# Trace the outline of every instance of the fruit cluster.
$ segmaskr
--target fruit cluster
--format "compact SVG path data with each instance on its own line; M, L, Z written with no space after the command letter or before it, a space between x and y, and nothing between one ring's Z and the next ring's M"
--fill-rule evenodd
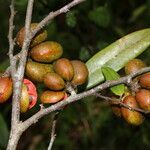
M72 61L66 58L59 58L63 55L63 50L62 46L58 43L53 41L45 41L47 37L47 31L45 30L40 32L32 39L30 46L29 54L27 64L26 62L25 74L28 79L24 79L22 88L22 92L21 96L20 103L21 112L25 112L36 104L37 98L37 94L35 85L32 82L44 84L47 89L41 94L40 99L42 103L55 103L61 100L66 99L69 93L67 90L67 85L75 87L83 84L87 81L88 75L88 70L85 64L79 60L72 60ZM11 78L7 77L1 77L0 80L0 103L2 103L8 100L12 94L13 87ZM16 42L18 46L22 47L24 39L25 33L25 28L23 27L18 33L16 37ZM31 29L35 29L37 25L37 23L32 23L31 25Z
M134 92L128 92L124 97L122 100L122 102L130 107L135 108L140 108L146 111L149 111L150 109L150 72L147 73L137 77L138 78L134 79L136 83L137 81L139 85L139 88ZM117 107L116 105L112 104L112 109L115 114L116 115L120 117L122 116L129 124L135 125L137 126L143 123L144 119L144 117L140 112L134 111L124 107ZM125 72L126 74L130 74L135 72L140 69L146 66L143 61L142 61L139 59L133 59L126 64L125 68Z
M78 60L74 60L70 61L69 59L65 58L59 58L63 55L63 50L62 46L58 43L53 41L45 41L47 36L46 31L43 31L33 39L31 43L29 55L31 59L27 61L25 75L34 82L43 83L48 90L44 91L41 95L40 98L42 103L55 103L67 97L66 85L69 83L74 86L76 86L81 85L85 83L88 77L88 70L85 64L82 62ZM21 29L17 36L17 42L21 47L22 43L22 40L24 36L24 29L25 28ZM35 24L31 24L31 29L35 28L37 24L33 23Z
M23 82L21 95L20 102L20 110L22 113L28 111L26 110L30 109L36 104L37 100L37 93L35 85L29 80L28 79L24 79ZM11 97L13 89L13 84L11 78L7 77L0 77L0 103L4 103L5 102Z

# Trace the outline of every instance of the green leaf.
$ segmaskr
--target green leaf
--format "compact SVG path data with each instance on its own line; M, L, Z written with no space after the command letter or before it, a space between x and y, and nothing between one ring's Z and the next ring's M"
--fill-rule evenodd
M108 46L100 51L96 54L89 60L88 60L86 64L88 68L89 72L89 77L88 81L87 88L90 88L98 84L103 81L104 81L104 77L101 70L101 67L104 66L104 65L109 67L116 71L117 71L124 67L126 63L139 55L150 46L150 28L148 28L143 30L137 31L127 35L113 43Z
M106 80L107 81L112 80L116 80L120 78L120 76L116 71L109 67L102 67L101 69L104 76ZM124 92L125 89L124 84L119 84L121 85L117 85L110 88L111 91L115 94L119 96L122 96Z
M81 61L86 61L90 58L90 54L88 49L85 47L81 47L81 49L79 53L79 59L83 60Z
M68 26L73 28L74 27L76 26L76 22L77 22L75 14L77 12L73 11L69 11L66 15L66 22Z
M2 147L6 147L8 140L9 132L5 121L2 115L0 113L0 146Z
M94 10L90 11L88 15L89 19L99 26L102 27L108 27L111 21L111 16L109 11L107 7L100 6L100 7L95 8Z

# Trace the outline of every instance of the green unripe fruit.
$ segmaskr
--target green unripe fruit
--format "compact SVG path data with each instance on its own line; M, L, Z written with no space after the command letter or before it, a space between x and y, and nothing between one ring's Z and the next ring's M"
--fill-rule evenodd
M25 113L27 111L29 107L30 99L28 92L27 86L24 84L23 83L21 96L20 103L20 109L21 113Z
M4 103L5 102L9 99L12 93L13 88L12 84L12 80L10 78L6 77L0 77L0 103Z
M144 62L142 60L138 59L134 59L130 61L125 65L125 72L126 74L130 74L135 72L142 68L144 68L146 66Z
M44 42L32 48L30 54L32 59L38 62L47 62L49 63L61 57L63 53L63 49L61 45L59 43L51 41L48 41Z
M150 89L150 71L149 73L143 74L140 78L139 82L141 86L145 88Z
M133 125L137 126L143 123L144 119L143 115L141 113L134 111L127 109L129 108L121 107L121 110L123 118L130 124ZM130 95L131 96L127 96L123 99L123 103L133 108L139 108L137 103L135 97Z
M139 90L138 92L136 92L135 96L138 103L141 108L145 110L150 110L150 91L145 89L143 89Z
M71 61L65 58L60 58L62 59L58 59L53 65L54 71L61 76L64 80L69 81L71 81L74 75L74 72L73 67Z
M47 31L45 30L43 31L42 31L38 33L37 34L32 40L30 46L31 47L32 47L39 44L40 43L46 40L47 36ZM21 28L20 30L17 34L16 39L17 44L21 47L23 46L23 43L25 35L25 27ZM31 30L35 29L37 27L38 23L32 23L31 26Z
M43 82L44 76L48 73L53 72L53 68L51 64L44 64L31 61L28 61L26 65L26 69L25 72L26 76L30 78L32 81L39 82Z
M65 86L65 82L64 81L58 74L54 73L49 73L45 75L44 78L44 83L46 86L47 87L51 90L62 90Z
M71 61L71 62L73 66L74 71L74 75L72 81L71 82L75 85L80 85L84 84L87 80L89 72L88 74L88 71L87 66L82 62L78 60L75 60Z
M61 91L53 92L55 91L46 91L44 92L43 92L40 98L42 103L55 103L59 101L63 100L63 99L65 96L65 92Z

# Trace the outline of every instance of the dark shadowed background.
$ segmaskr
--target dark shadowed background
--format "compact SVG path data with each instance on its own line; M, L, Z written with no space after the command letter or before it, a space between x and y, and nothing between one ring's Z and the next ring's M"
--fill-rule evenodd
M85 62L97 52L119 38L133 31L150 27L150 0L85 0L87 1L77 6L67 13L59 16L50 23L46 28L48 32L48 40L52 40L61 43L64 49L64 57L71 59L80 59ZM92 97L90 97L85 100L70 105L60 114L57 126L57 137L53 149L56 150L118 150L146 150L150 149L150 119L147 115L145 122L139 127L130 126L121 119L114 116L108 104ZM42 119L35 125L29 128L23 135L19 143L18 150L46 150L49 142L51 127L51 123L52 113ZM7 38L8 30L9 8L10 0L0 0L0 70L2 73L9 64L7 53L8 53L8 43ZM35 3L33 17L33 22L38 22L51 11L60 8L69 2L69 0L35 0ZM10 128L11 106L11 101L0 105L0 150L5 149L8 137L8 132ZM27 0L16 0L16 5L17 13L15 21L15 34L24 25L24 21L26 8ZM147 49L143 54L138 56L150 66L150 49ZM23 120L35 113L39 108L38 104L35 108L20 116ZM40 85L38 89L40 93L42 88ZM16 53L20 50L16 47L15 51Z

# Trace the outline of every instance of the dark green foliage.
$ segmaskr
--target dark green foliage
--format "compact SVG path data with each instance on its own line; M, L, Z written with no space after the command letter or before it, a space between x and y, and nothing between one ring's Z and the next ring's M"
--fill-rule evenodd
M75 27L77 22L76 23L76 18L75 14L76 12L75 11L71 11L67 13L66 16L66 22L69 27Z
M59 16L55 19L46 27L48 31L49 40L60 42L64 48L64 57L72 59L80 59L86 61L99 51L121 37L131 32L146 28L150 26L150 0L145 0L141 1L137 0L85 0L87 1L77 6L67 13ZM56 150L118 150L149 150L150 144L150 126L149 117L147 117L143 125L139 127L132 127L128 125L122 120L115 117L112 113L109 105L99 100L92 97L89 97L82 101L67 106L64 111L60 114L57 129L57 137L53 149ZM34 150L46 150L49 143L52 116L51 114L41 119L39 123L29 128L23 135L19 143L18 149L23 150L28 150L34 144ZM8 44L7 35L8 31L9 7L10 0L0 0L0 18L1 22L0 29L0 71L4 70L9 64L7 53L8 53ZM69 2L68 0L40 0L35 2L33 14L33 22L38 22L51 11L53 11L60 8ZM3 119L0 120L0 139L0 150L3 150L6 143L8 131L7 130L6 124L10 127L11 102L9 102L0 106L0 111ZM15 23L16 23L14 36L17 32L24 25L26 6L27 0L16 0L16 8L18 12L16 16ZM21 119L26 119L36 112L39 108L40 101L38 101L38 105L25 114L21 115ZM147 49L143 54L138 57L143 59L150 66L150 49ZM39 86L39 92L43 91L43 86ZM15 48L15 54L19 51L18 47ZM35 142L37 139L40 141Z
M88 16L91 21L92 21L100 27L104 27L105 28L109 26L111 21L111 15L108 9L106 8L108 7L100 6L102 7L98 7L93 10L90 11Z
M1 114L0 112L0 148L5 148L6 147L9 135L9 133L7 125L5 121L5 120Z

